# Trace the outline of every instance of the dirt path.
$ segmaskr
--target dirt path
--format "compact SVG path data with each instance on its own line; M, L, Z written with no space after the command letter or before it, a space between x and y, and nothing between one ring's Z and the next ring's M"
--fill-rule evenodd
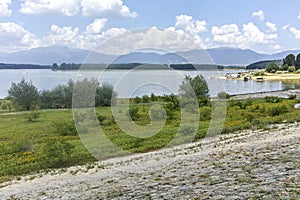
M0 190L0 199L18 198L23 199L152 199L260 199L300 199L300 123L295 124L285 124L274 126L268 131L249 130L227 135L223 135L213 138L207 138L197 143L176 147L172 149L165 149L160 151L98 162L93 165L78 167L72 167L60 172L47 174L23 177L22 180L3 184Z

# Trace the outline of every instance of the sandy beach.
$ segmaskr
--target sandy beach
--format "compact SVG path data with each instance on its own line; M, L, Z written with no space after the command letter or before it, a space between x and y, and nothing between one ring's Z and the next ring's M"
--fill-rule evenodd
M245 75L250 78L251 81L261 81L261 79L262 77L264 81L276 81L293 80L300 80L300 74L290 73L277 74L267 73L263 76L255 76L248 73L242 73L241 77L239 78L227 78L224 76L220 77L220 79L226 79L231 80L229 79L236 80L244 80L244 77ZM259 79L259 80L257 79L258 77Z
M196 143L184 145L159 151L120 158L116 158L84 166L71 167L66 169L23 177L19 180L3 183L0 189L0 199L194 199L274 199L291 198L298 199L300 195L300 123L274 125L268 130L247 130L226 135L221 135L211 138L206 138Z

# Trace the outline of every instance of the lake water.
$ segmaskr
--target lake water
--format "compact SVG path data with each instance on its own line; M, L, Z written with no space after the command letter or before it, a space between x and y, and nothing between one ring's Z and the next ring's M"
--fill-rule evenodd
M30 81L40 90L53 88L59 84L65 84L70 79L77 80L86 77L95 77L101 82L107 82L114 85L119 97L130 97L154 94L158 95L174 93L178 93L178 89L185 75L195 76L195 75L199 74L204 76L209 86L211 96L216 96L221 91L225 91L231 94L242 94L258 92L282 90L288 86L279 81L266 81L262 82L250 81L247 82L235 80L222 80L217 77L223 76L227 73L236 73L242 70L191 71L159 70L122 70L100 71L57 71L47 70L0 70L0 98L3 98L7 96L7 92L10 87L12 82L19 82L23 78L28 81Z

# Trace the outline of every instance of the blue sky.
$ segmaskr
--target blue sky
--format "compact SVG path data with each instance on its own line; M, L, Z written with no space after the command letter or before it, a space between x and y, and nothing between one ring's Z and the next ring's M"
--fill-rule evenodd
M300 49L300 10L299 1L295 0L278 1L270 0L193 0L186 1L178 0L66 0L0 0L0 52L11 52L25 50L32 48L56 45L61 45L76 48L89 50L94 48L104 40L126 32L133 29L149 28L153 31L146 34L149 38L158 36L165 39L170 32L184 34L193 39L200 48L232 47L246 49L248 48L263 53L271 53L291 49ZM161 48L169 41L162 41ZM148 39L143 37L140 43Z

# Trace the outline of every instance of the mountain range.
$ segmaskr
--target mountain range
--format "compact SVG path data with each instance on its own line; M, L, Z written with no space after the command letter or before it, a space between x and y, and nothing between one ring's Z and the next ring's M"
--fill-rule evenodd
M161 64L180 64L184 63L203 64L212 64L212 63L225 66L240 65L244 66L258 61L267 60L277 60L282 59L287 55L291 53L297 55L300 51L300 50L295 50L285 51L274 54L262 54L248 49L228 48L218 48L203 50L194 50L172 53L167 53L163 54L154 52L135 52L125 55L114 55L95 53L90 54L90 51L78 49L72 49L62 46L52 46L48 47L44 47L36 48L24 51L9 53L0 53L0 63L29 64L51 65L54 63L81 63L85 62L92 63L138 63ZM88 60L85 59L89 56Z

